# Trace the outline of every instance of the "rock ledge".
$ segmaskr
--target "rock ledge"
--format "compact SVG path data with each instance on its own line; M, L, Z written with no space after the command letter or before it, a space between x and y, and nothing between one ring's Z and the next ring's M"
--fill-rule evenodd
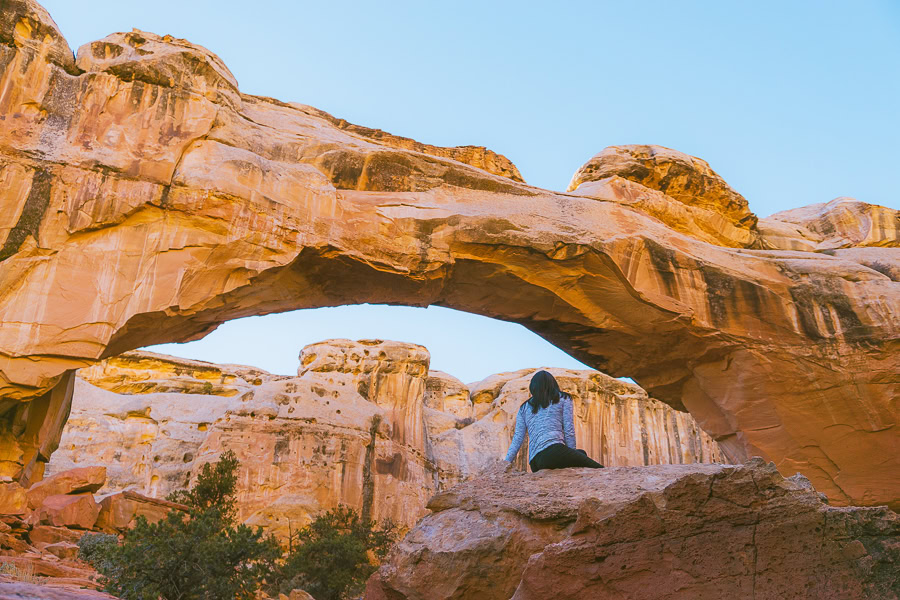
M393 551L385 565L368 581L366 600L404 600L466 598L521 600L543 598L567 599L612 598L619 599L772 598L801 599L896 598L900 585L900 517L887 508L830 508L802 475L784 479L772 465L755 458L744 465L670 465L611 468L600 470L571 469L533 474L495 473L467 482L434 497L428 505L434 512L420 522Z

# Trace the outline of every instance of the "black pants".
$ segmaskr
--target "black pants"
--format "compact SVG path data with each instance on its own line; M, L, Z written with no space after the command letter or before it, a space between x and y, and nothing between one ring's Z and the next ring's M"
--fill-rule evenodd
M599 468L603 468L603 465L589 458L584 450L578 450L570 448L561 442L550 446L540 451L530 462L532 472L536 472L544 469L554 469L574 467Z

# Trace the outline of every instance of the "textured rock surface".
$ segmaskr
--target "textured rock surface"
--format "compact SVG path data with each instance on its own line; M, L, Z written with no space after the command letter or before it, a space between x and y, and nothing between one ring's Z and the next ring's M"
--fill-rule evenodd
M366 600L430 600L458 598L503 599L568 599L670 600L703 598L832 599L896 598L900 588L900 516L886 508L833 508L824 504L805 478L784 479L772 465L756 459L744 465L674 465L596 470L571 469L530 474L500 473L470 481L434 497L428 505L435 512L424 519L398 544L367 586Z
M705 241L735 247L750 247L758 245L757 218L750 210L746 199L735 191L703 160L668 148L646 145L610 146L593 157L575 173L569 185L569 191L581 195L628 205L659 219L674 229Z
M56 495L45 498L37 511L37 520L40 524L54 526L88 530L93 528L97 520L100 510L100 506L95 500L91 493L67 495Z
M22 515L26 513L28 509L28 504L26 491L21 485L16 482L5 482L0 484L0 514L9 515Z
M128 489L158 497L185 486L203 464L231 448L243 462L239 482L239 502L242 518L282 534L338 503L348 504L372 516L410 526L425 513L425 501L436 492L474 475L504 455L514 426L514 417L532 370L496 375L470 388L449 374L429 370L430 355L422 346L397 342L332 340L302 349L298 377L275 376L247 367L215 365L134 351L79 372L71 417L49 466L51 473L87 464L108 464L108 483L101 494ZM563 388L575 397L577 434L580 444L609 465L725 461L716 443L700 431L690 416L650 398L639 388L595 372L554 370ZM122 529L135 516L125 492L104 498L96 527L106 530ZM253 373L253 383L235 373ZM108 389L128 390L134 394L111 393ZM197 394L209 382L208 394Z
M900 242L900 211L880 206L866 204L851 198L839 198L828 202L780 212L760 221L759 226L765 247L793 250L829 250L854 247L897 247Z
M47 478L29 488L26 493L28 500L29 507L33 509L39 508L45 499L51 496L97 491L106 483L106 468L101 466L92 466L72 469L64 471Z
M114 596L99 591L88 589L82 589L78 582L58 584L51 583L43 584L24 583L0 577L0 600L115 600Z
M134 527L138 517L143 517L150 523L155 523L165 518L168 513L173 510L188 511L188 507L174 502L149 497L130 491L124 491L117 493L109 494L100 501L100 509L94 527L95 529L109 533L118 533Z
M757 454L772 460L786 473L803 472L836 503L899 505L900 493L896 398L900 396L900 284L891 277L900 263L895 244L879 256L756 248L760 237L745 203L700 160L661 148L612 150L616 192L609 197L584 190L587 180L572 194L555 193L523 185L499 156L469 150L435 149L345 125L310 107L242 94L225 66L208 50L181 40L133 31L82 46L73 65L65 40L44 10L30 0L11 3L0 24L0 301L0 475L36 482L58 441L71 401L72 370L147 344L197 339L227 319L293 309L365 302L446 306L521 323L602 372L631 377L656 398L686 409L738 460Z

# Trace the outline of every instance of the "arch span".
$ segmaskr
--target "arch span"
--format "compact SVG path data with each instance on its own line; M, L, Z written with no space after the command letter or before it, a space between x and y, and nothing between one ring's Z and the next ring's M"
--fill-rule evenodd
M836 503L896 505L900 494L896 399L900 396L900 293L896 211L845 202L758 222L744 200L699 159L657 147L608 148L579 171L568 194L526 186L508 160L481 147L439 148L346 123L313 108L242 94L224 64L207 50L182 40L141 32L114 35L81 47L75 60L52 20L33 0L16 0L0 19L0 112L0 205L0 410L4 411L0 473L26 481L39 477L67 414L72 370L132 348L198 338L228 319L288 310L353 303L439 305L521 323L582 361L609 374L630 376L654 396L691 412L737 461L756 454L774 462L786 474L802 471Z

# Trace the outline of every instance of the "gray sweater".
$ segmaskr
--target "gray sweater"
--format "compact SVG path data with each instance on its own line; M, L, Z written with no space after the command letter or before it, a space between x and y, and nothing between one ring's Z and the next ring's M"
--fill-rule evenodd
M514 434L508 451L505 460L510 462L514 460L523 442L526 431L529 437L529 463L538 452L554 444L563 443L569 447L575 449L576 445L574 423L574 411L572 398L567 394L561 393L559 402L550 404L547 408L539 408L537 413L533 413L530 404L526 401L519 409L516 418Z

